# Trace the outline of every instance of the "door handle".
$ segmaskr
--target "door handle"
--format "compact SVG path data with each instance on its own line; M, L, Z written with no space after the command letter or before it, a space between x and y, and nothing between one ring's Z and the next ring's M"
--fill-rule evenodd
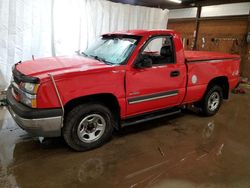
M180 71L176 70L174 72L173 70L170 74L171 77L176 77L180 75Z

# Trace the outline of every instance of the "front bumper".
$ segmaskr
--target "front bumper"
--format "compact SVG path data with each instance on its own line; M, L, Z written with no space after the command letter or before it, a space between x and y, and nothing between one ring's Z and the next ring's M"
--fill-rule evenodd
M49 137L57 137L61 136L62 120L62 109L33 109L26 106L16 101L12 95L11 91L11 87L8 88L7 95L8 109L10 113L15 121L21 128L34 135L34 136Z

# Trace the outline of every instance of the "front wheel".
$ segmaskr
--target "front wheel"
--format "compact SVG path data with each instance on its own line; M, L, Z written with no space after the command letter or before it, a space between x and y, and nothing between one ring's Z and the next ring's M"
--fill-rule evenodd
M110 139L112 135L114 124L113 116L108 108L103 105L99 104L84 104L76 107L71 111L70 111L66 117L65 124L63 130L63 136L66 142L69 146L75 150L80 151L84 151L96 148L102 145Z
M215 115L218 111L222 103L223 99L223 92L221 87L217 85L213 85L215 86L210 87L206 93L202 102L202 111L205 116L210 116Z

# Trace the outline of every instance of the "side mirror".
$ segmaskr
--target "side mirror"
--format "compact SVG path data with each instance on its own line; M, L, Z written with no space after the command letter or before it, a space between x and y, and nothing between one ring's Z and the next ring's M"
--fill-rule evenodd
M147 57L145 58L138 58L140 59L136 61L134 67L135 68L148 68L152 67L153 62L151 58Z

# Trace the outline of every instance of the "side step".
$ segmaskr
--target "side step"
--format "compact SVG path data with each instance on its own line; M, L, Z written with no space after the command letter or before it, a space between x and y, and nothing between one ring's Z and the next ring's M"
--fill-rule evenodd
M181 109L177 108L172 108L170 109L169 109L153 112L145 114L132 117L129 118L122 121L121 123L121 127L125 127L128 126L145 122L161 118L174 115L181 113Z

